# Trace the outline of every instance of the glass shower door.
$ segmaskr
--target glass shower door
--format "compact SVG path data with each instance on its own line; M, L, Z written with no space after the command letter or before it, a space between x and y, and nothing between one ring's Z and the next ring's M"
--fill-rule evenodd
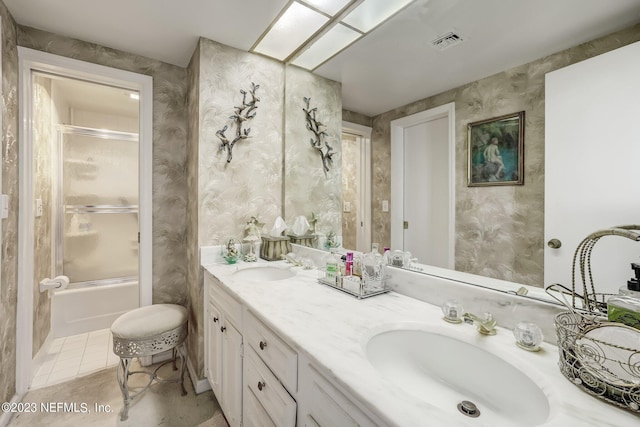
M60 127L59 132L61 166L59 176L59 199L61 217L59 223L57 259L58 271L69 277L71 284L101 284L137 280L138 268L138 134L102 130L65 125Z

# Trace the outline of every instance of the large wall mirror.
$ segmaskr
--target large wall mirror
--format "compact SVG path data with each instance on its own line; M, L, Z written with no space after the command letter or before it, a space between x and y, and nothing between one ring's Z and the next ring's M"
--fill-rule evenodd
M566 274L555 280L545 276L544 268L546 244L553 236L545 236L545 191L554 184L545 180L545 146L553 136L545 135L545 75L550 71L567 67L572 62L562 53L522 66L515 71L538 76L525 86L515 84L521 73L504 73L473 83L476 91L454 90L444 94L436 101L425 99L423 111L455 101L455 270L540 287L556 282L570 286L571 255L564 268ZM328 112L325 120L331 120L332 132L337 136L341 133L340 115L329 106L339 109L340 102L334 92L337 88L327 89L327 81L292 67L287 67L286 78L287 109L285 127L285 177L284 192L286 217L291 218L295 214L308 215L312 212L325 217L324 222L338 230L343 215L345 196L337 184L341 179L338 175L315 173L308 165L321 162L309 148L308 136L299 112L303 105L303 97L311 97L313 105ZM507 113L513 110L526 112L525 145L525 186L508 186L488 188L471 188L466 186L466 124L477 120ZM377 116L373 132L374 151L382 146L383 153L372 154L373 184L371 196L372 215L371 222L376 225L371 232L372 240L385 245L391 242L391 216L378 205L383 200L393 200L389 169L391 121L407 116L400 109ZM640 247L635 245L620 263L618 277L610 276L607 290L615 293L631 274L627 267L629 261L637 262ZM476 93L489 88L503 95L505 101L500 109L472 110L473 100L484 95ZM619 42L610 37L597 44L599 55L614 50ZM618 188L618 174L599 174L599 179L610 188ZM572 255L579 241L563 241L562 253ZM585 202L602 212L596 200L583 199L581 216L590 211ZM628 220L602 219L602 229ZM573 49L576 58L586 59L594 53ZM586 165L568 159L565 167L581 168ZM591 151L598 153L603 140L594 135L596 147ZM305 149L304 159L295 151L294 144ZM577 233L582 237L595 230L588 228ZM616 129L609 129L607 139L615 138ZM389 164L376 164L386 155ZM358 249L351 240L345 247ZM495 230L494 234L481 235L488 230ZM620 207L628 213L630 207ZM593 114L593 110L586 109L588 114ZM620 201L629 199L621 195ZM557 256L558 250L549 256ZM336 172L340 163L336 161Z

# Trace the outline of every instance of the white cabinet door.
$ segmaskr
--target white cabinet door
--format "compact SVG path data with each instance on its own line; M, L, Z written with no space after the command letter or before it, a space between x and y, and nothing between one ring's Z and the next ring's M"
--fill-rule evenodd
M207 358L206 362L207 378L211 386L214 393L217 397L221 396L221 376L222 372L221 368L222 356L222 334L220 330L221 320L220 312L215 305L208 303L208 328L206 345L207 347Z
M222 336L222 377L221 407L226 417L230 427L240 427L242 418L242 336L234 326L225 320L221 326Z
M544 259L545 287L555 282L571 287L571 270L573 254L581 240L592 232L614 226L640 223L640 169L637 164L640 157L640 128L637 124L640 116L640 41L555 71L547 74L545 85L545 254ZM614 293L632 277L630 262L640 262L640 244L625 238L608 236L601 239L595 247L591 256L593 277L597 292ZM559 239L562 245L558 250L546 246L551 239Z
M298 401L298 427L378 427L385 426L382 422L369 415L351 398L343 393L323 376L315 367L308 363L302 363L300 367L299 376L300 395Z

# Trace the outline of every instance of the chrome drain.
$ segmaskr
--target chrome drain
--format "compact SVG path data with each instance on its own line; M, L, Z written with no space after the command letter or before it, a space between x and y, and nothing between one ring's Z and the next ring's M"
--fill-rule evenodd
M469 417L475 418L480 416L480 411L474 403L469 401L464 400L457 405L458 410L463 414Z

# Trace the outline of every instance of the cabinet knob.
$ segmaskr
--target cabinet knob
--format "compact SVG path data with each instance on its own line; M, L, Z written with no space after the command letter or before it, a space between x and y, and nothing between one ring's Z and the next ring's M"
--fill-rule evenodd
M259 381L257 386L260 391L264 390L263 389L266 385L264 381Z
M221 326L220 330L222 331L220 332L224 332L226 329L226 327L225 326Z
M213 322L215 322L213 323L218 322L218 317L213 317Z
M266 340L264 341L260 341L259 346L261 350L263 350L267 347L267 343Z

